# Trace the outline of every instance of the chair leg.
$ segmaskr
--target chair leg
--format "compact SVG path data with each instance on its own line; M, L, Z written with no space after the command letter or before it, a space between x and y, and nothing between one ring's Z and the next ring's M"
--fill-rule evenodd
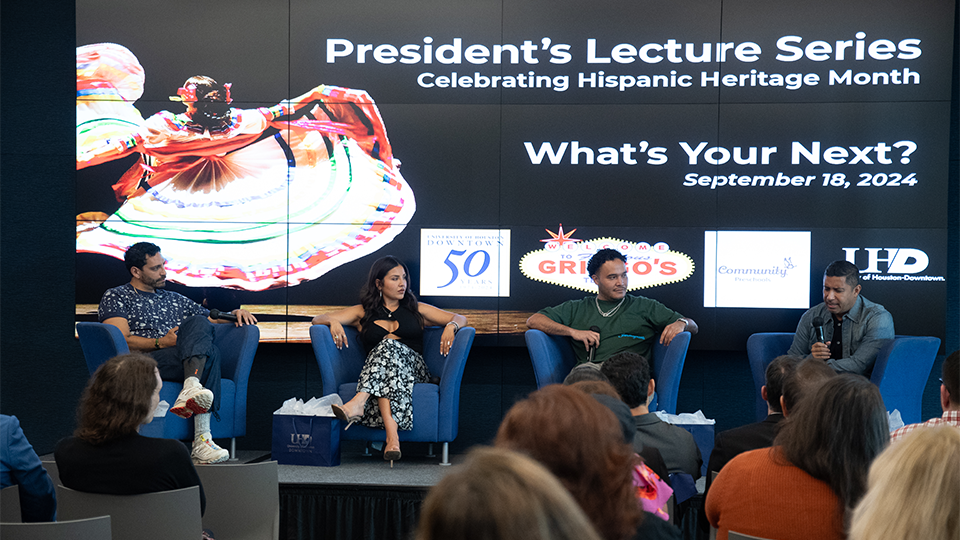
M428 443L428 450L426 458L427 457L432 458L436 457L434 451L434 447L433 443Z
M369 442L364 441L364 450L362 455L368 457L372 455L370 451L370 449Z
M230 460L235 460L237 459L236 454L236 438L232 436L230 444Z
M449 462L448 442L444 442L442 448L442 460L440 464L442 466L447 466L451 465L450 460Z

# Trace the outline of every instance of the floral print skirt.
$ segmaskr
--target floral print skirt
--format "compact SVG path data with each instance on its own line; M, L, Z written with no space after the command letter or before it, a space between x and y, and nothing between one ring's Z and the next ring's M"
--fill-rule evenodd
M384 428L383 421L376 398L388 398L392 415L398 424L399 430L410 431L413 426L412 394L414 384L429 381L428 369L421 355L398 340L384 338L368 355L360 375L357 392L369 392L373 398L367 400L365 404L361 424L373 428Z

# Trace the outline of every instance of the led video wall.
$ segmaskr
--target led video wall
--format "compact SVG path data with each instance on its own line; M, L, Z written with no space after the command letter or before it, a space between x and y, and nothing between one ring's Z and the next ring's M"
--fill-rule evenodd
M243 306L258 315L266 341L303 341L311 314L356 302L371 261L389 253L407 261L420 299L466 315L483 336L522 334L526 317L542 307L595 292L584 263L600 247L615 247L628 257L631 293L653 297L699 322L695 349L742 349L753 331L793 331L802 311L820 301L822 269L833 260L848 259L863 272L863 296L885 305L895 318L897 334L942 335L945 308L947 156L954 3L947 0L810 2L739 0L606 3L542 0L453 2L446 0L334 3L311 0L195 2L180 0L145 5L111 0L77 1L77 319L93 319L102 291L130 280L121 256L132 243L149 240L163 248L170 287L220 310ZM230 112L210 129L190 121L188 79L196 75L229 84Z

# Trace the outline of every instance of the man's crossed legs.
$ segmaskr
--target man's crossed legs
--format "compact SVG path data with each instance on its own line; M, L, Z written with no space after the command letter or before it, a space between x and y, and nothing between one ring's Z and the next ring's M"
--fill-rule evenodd
M219 409L220 383L220 352L213 342L214 327L204 316L192 316L184 320L179 327L176 346L151 352L157 363L162 380L178 382L183 381L183 388L170 412L184 418L193 417L195 435L192 447L192 457L195 463L218 463L228 459L230 453L216 445L210 434L210 414Z

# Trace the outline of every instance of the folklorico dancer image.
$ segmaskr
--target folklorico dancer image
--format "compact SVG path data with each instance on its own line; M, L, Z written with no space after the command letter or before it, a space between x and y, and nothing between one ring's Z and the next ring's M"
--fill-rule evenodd
M169 281L196 287L225 287L250 291L268 290L315 279L337 266L377 251L400 233L415 213L414 193L399 171L380 113L370 96L362 90L320 85L302 95L270 107L243 109L231 107L233 86L205 76L190 77L171 99L185 105L184 113L161 111L145 119L133 103L143 95L145 72L132 52L119 44L103 43L77 47L77 170L136 154L140 157L112 187L121 206L111 215L94 209L77 215L77 252L105 254L122 260L125 250L141 240L163 243Z

